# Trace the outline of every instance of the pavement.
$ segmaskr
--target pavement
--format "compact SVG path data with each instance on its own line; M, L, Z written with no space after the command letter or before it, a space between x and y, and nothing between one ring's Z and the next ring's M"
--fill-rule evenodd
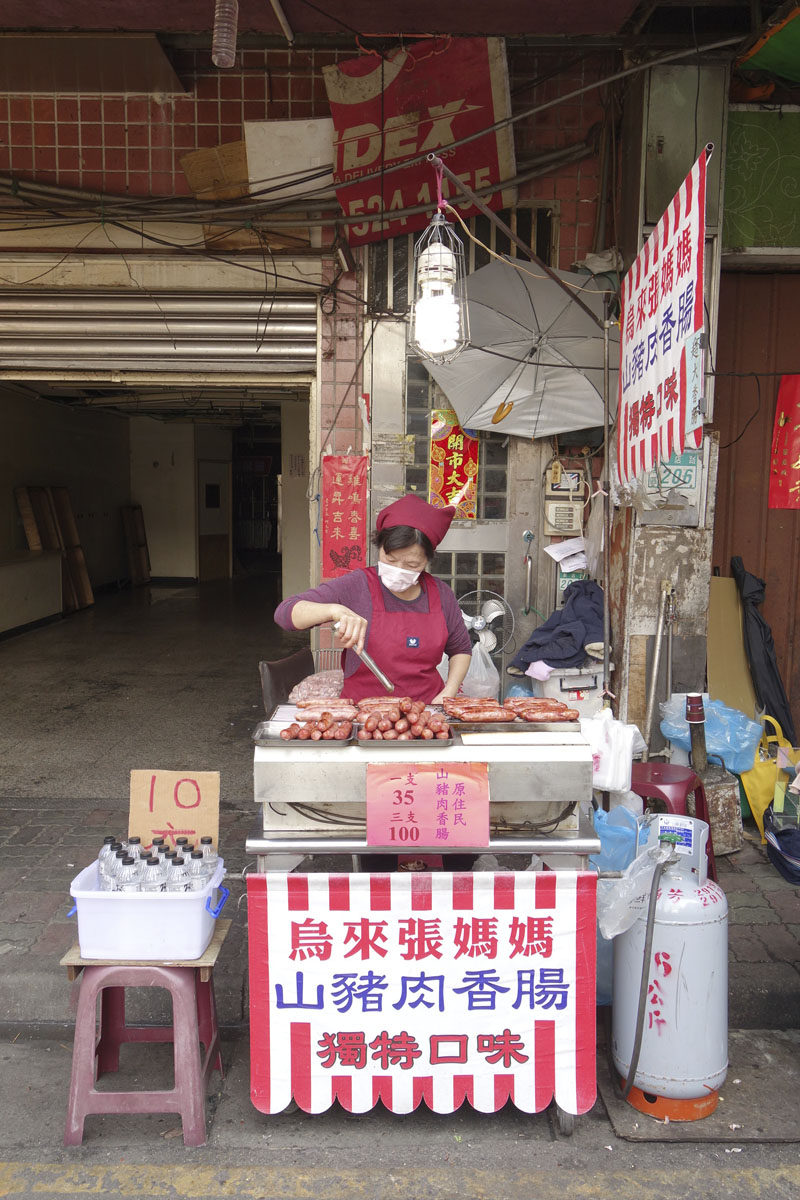
M509 1107L491 1118L464 1109L447 1118L421 1111L406 1119L379 1112L356 1118L336 1107L321 1118L296 1114L264 1119L249 1102L246 871L245 839L259 817L252 799L252 728L262 715L256 662L296 650L301 641L272 631L269 588L260 580L243 589L225 585L107 596L84 613L0 642L0 973L0 1099L5 1122L0 1147L0 1195L74 1195L87 1190L125 1195L354 1196L523 1196L533 1169L540 1198L564 1194L563 1170L570 1171L574 1196L630 1195L703 1196L800 1196L796 1149L746 1145L747 1162L730 1158L742 1149L695 1147L690 1172L675 1145L630 1152L615 1136L601 1102L577 1124L574 1138L564 1142L550 1117L528 1118ZM185 1151L175 1116L89 1118L85 1146L68 1153L61 1146L76 995L58 961L77 937L68 884L95 856L105 834L125 830L129 771L134 767L218 769L222 777L220 840L232 893L225 914L234 922L214 975L228 1076L211 1088L209 1145L204 1151ZM716 860L729 904L729 1025L732 1030L800 1030L800 890L785 882L769 862L748 822L741 851ZM130 1019L160 1020L149 989L128 1007ZM143 1047L131 1047L128 1069L136 1073ZM719 1189L702 1185L719 1174Z

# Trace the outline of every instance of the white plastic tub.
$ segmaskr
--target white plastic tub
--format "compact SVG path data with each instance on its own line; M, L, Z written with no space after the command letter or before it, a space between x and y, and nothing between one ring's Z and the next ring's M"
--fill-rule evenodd
M576 709L581 717L594 716L602 707L602 694L603 664L598 662L597 666L554 670L547 681L532 680L532 691L534 696L552 698L562 701L572 708Z
M228 889L221 886L224 875L224 861L220 859L214 875L202 891L175 893L118 893L99 891L98 863L92 863L75 877L69 888L77 908L79 944L82 958L95 959L161 961L192 960L201 957L212 938L216 921L228 896Z

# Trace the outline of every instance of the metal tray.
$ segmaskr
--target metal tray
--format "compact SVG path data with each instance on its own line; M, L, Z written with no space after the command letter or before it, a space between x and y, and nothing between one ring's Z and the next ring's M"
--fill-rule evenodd
M415 738L410 740L398 741L398 739L391 739L387 741L383 739L376 741L372 739L364 740L354 739L359 747L369 751L373 749L377 751L398 747L404 752L423 748L427 750L436 747L447 749L454 744L455 739L451 736L447 739L429 739Z
M353 731L347 739L294 739L288 740L282 739L279 735L281 729L287 728L293 723L300 722L270 720L261 723L253 737L254 743L259 746L269 748L293 746L303 748L314 746L327 748L347 746L353 742L355 726Z
M545 732L557 732L561 729L574 732L578 727L578 721L552 721L530 722L519 720L508 722L462 722L454 721L450 723L457 733L476 732L486 733L490 732L507 733L529 733L538 731Z

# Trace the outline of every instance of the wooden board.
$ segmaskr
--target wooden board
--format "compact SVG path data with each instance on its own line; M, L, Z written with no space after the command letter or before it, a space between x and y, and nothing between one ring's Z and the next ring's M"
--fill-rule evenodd
M142 508L137 505L121 507L122 516L132 586L140 586L149 582L151 577L151 567Z
M24 486L15 487L15 496L22 521L28 547L31 551L41 551L43 547L36 518L34 513L28 488Z
M92 605L95 600L68 492L67 487L21 486L14 489L29 548L35 550L59 551L62 557L62 610L69 612Z
M744 645L742 625L741 602L734 578L712 577L711 581L707 644L708 691L711 698L720 701L754 719L757 704Z
M208 981L218 956L232 923L231 919L218 919L212 939L201 956L193 960L159 960L157 965L171 967L185 967L200 968L202 981ZM87 959L81 956L79 942L76 941L60 960L60 965L66 967L69 981L74 980L85 966L117 964L144 966L154 966L153 960L109 960Z

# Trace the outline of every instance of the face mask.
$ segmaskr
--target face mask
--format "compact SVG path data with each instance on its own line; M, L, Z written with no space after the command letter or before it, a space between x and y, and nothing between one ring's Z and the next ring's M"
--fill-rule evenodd
M405 569L381 561L377 564L379 578L385 587L393 593L402 593L417 583L421 573Z

